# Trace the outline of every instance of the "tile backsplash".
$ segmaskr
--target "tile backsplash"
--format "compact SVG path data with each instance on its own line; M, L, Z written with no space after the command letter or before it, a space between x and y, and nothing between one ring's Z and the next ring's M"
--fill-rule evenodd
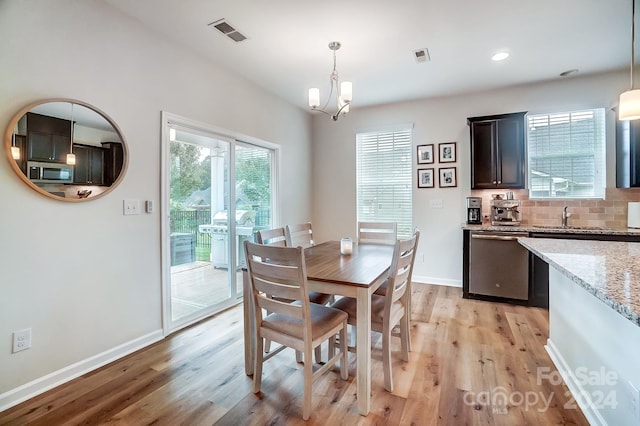
M521 216L521 224L526 225L543 225L560 226L563 207L568 205L568 210L571 214L568 224L572 226L597 226L619 228L627 228L627 217L628 201L640 201L640 188L622 189L606 188L605 200L597 200L593 199L583 200L529 200L528 190L513 190L514 198L523 201L520 208ZM509 190L502 189L498 190L472 190L470 196L482 197L482 213L485 222L489 220L491 194L503 194Z

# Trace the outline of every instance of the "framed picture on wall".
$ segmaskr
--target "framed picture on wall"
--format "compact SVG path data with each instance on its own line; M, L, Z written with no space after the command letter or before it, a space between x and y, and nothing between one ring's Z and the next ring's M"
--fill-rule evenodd
M426 145L417 145L417 164L430 164L434 163L434 144L428 144Z
M417 184L417 188L434 188L434 168L428 168L426 169L418 169Z
M456 167L449 167L447 168L439 168L439 185L441 188L452 187L457 187Z
M441 163L456 162L456 142L450 142L446 143L442 143L438 144L439 152L439 162Z

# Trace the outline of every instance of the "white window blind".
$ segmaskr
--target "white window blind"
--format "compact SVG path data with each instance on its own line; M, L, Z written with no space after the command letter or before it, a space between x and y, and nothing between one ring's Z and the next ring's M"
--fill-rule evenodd
M412 132L411 127L383 131L359 133L356 136L357 148L357 213L358 221L390 221L397 222L398 238L406 238L412 236Z
M603 198L606 184L605 161L605 116L604 109L589 110L550 114L532 115L528 116L528 132L527 132L530 198Z

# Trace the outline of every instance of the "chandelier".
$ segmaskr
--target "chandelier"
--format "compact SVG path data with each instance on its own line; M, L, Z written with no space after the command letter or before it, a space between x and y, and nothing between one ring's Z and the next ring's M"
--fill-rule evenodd
M329 77L330 83L330 91L327 100L322 108L319 108L320 104L320 90L317 88L309 88L309 105L312 111L318 111L330 116L336 122L341 115L345 115L349 111L349 107L352 99L352 82L345 81L339 84L339 77L336 68L336 52L341 46L341 42L333 41L328 46L333 53L333 69ZM334 93L337 104L337 110L334 114L325 110L330 102ZM338 92L338 85L340 89Z
M622 93L619 99L619 120L633 120L640 119L640 89L634 89L634 70L633 72L634 62L635 34L635 0L632 0L632 12L631 35L631 53L630 76L630 90Z

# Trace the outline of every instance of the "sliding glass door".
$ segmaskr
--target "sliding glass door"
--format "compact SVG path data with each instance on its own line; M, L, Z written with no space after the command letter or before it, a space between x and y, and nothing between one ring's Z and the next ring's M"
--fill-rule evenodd
M170 332L237 303L242 295L242 268L246 263L242 244L247 240L254 241L255 231L272 226L275 173L275 148L246 142L198 124L166 114L163 154L163 192L166 200L163 204L163 263L165 332Z

